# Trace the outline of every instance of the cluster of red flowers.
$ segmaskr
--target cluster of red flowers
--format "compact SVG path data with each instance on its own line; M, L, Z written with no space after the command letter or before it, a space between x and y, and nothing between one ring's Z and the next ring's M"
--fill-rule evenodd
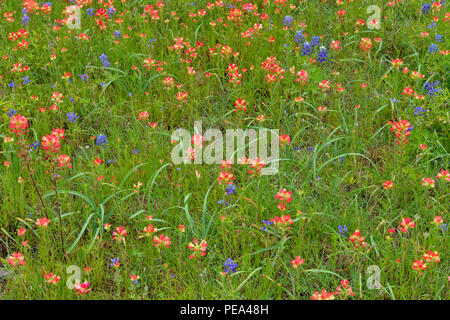
M162 1L158 1L156 5L148 5L144 7L144 16L146 15L150 17L153 20L159 20L160 18L158 8L162 8L166 6L164 4Z
M193 242L188 243L188 249L193 250L193 254L190 255L189 258L192 259L196 257L203 256L207 255L206 251L208 244L205 239L200 242L195 238L194 237Z
M283 230L285 229L288 230L290 229L290 225L291 225L294 223L290 215L283 215L280 217L276 216L275 218L269 220L274 224L274 226L279 228Z
M368 38L366 37L361 39L360 46L361 50L365 52L369 51L373 46L373 44L371 40Z
M235 85L241 85L242 74L239 71L239 70L238 66L234 64L230 64L227 68L226 70L229 77L230 77L229 82Z
M251 168L248 172L250 174L254 174L261 173L261 168L262 168L267 165L266 164L262 159L259 158L255 159L248 159L248 163L250 164ZM254 169L256 170L253 170Z
M15 253L14 253L8 257L7 262L14 268L18 268L16 267L21 266L25 265L25 258L21 252L17 252Z
M125 238L127 235L127 229L123 226L118 226L113 232L113 240L115 240L119 242L124 242L125 244Z
M448 170L444 170L443 167L439 173L438 173L436 177L437 179L441 179L441 178L448 182L450 182L450 174Z
M232 183L234 179L234 175L228 171L221 171L219 175L219 179L218 183L221 184L223 183L228 185Z
M268 57L261 63L261 68L267 72L266 77L267 83L275 82L284 78L284 76L285 70L279 66L279 64L276 57L270 56L272 57Z
M27 30L22 28L16 32L13 32L9 33L8 38L10 41L15 42L21 38L23 38L20 42L17 42L17 46L12 49L14 52L18 49L23 50L28 48L29 43L25 38L27 38L29 34ZM27 71L30 68L26 67L27 68L19 72ZM13 69L13 71L17 71L14 68L18 68L15 66ZM17 62L15 65L18 64Z
M153 239L153 242L155 247L159 247L161 246L167 248L171 245L171 239L167 236L166 236L162 233L159 237L155 236Z
M83 295L89 293L91 289L89 288L90 284L88 281L86 281L82 283L77 283L74 285L74 289L78 295Z
M252 175L256 175L261 174L261 169L266 166L266 165L265 161L260 158L253 159L249 159L249 158L244 157L237 160L240 165L250 165L250 169L246 172ZM223 160L225 161L222 161L222 169L229 168L231 168L231 162L227 160Z
M36 12L36 14L39 9L39 3L33 0L24 0L23 3L23 7L26 8L27 12L27 13L31 13Z
M247 111L246 106L246 101L242 99L237 99L234 104L234 112L237 112L237 110Z
M46 272L43 272L43 276L47 283L55 285L61 280L61 277L56 275L51 272L47 274Z
M407 139L409 136L411 132L412 128L411 123L407 120L401 120L397 122L393 122L389 121L388 124L393 126L389 129L394 132L395 136L397 137L396 142L399 145L405 145L408 143Z
M281 134L279 138L280 146L287 145L288 145L292 142L291 141L290 137L286 134Z
M106 21L110 20L109 19L108 12L104 8L100 8L96 11L95 16L96 18L97 16L96 23L97 25L100 29L105 30L107 29L108 25ZM115 10L113 6L112 6L108 8L114 10Z
M17 135L22 135L26 133L26 129L28 128L28 119L22 115L18 114L19 115L15 115L10 118L10 128L11 132L16 134Z
M53 130L51 134L47 135L42 138L42 148L47 155L47 159L51 162L56 161L58 167L62 168L66 167L70 168L72 167L70 163L71 158L65 154L56 155L60 150L60 143L65 137L64 133L64 129L57 128Z
M355 294L352 289L353 288L348 285L350 284L348 280L344 279L339 283L342 285L337 287L335 292L328 292L324 289L323 288L321 293L315 291L313 296L311 296L312 301L313 300L333 300L337 297L340 297L340 299L345 299L350 296L351 297L355 296Z
M349 237L350 241L353 243L355 248L366 247L367 247L367 243L365 241L365 237L361 236L361 232L357 229L356 229L353 234Z
M287 191L287 189L283 188L276 194L275 199L279 199L280 201L277 207L281 210L284 211L286 210L286 203L290 203L292 200L292 196L291 198L292 192L293 191Z
M411 218L407 217L408 218L402 218L399 229L401 232L405 233L410 229L414 228L416 226L414 222Z
M417 271L418 271L421 276L425 273L421 272L427 269L428 269L428 265L425 263L428 262L439 263L440 261L439 253L436 251L432 251L428 250L427 253L423 254L422 259L423 260L415 260L412 265L412 268Z
M295 82L297 82L301 84L302 85L306 85L309 78L308 73L306 70L300 70L300 71L296 73L297 79L296 77Z

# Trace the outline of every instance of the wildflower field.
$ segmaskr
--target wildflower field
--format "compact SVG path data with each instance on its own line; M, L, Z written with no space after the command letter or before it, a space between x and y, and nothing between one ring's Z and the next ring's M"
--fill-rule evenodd
M449 1L395 0L230 0L226 1L140 0L53 0L44 3L31 0L0 0L0 136L0 299L284 299L292 300L359 299L450 299L450 280L448 220L450 174L449 170L450 6ZM211 127L225 134L226 130L268 129L278 133L276 157L269 160L244 154L212 164L196 160L214 143L204 135ZM175 163L173 149L182 142L173 137L178 128L192 133L182 163ZM263 174L263 170L276 163L278 167L272 174ZM202 122L202 132L195 129L194 122Z

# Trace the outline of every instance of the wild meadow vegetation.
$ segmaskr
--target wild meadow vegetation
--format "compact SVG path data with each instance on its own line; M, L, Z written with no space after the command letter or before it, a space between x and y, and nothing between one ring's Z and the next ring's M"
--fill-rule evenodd
M449 299L450 279L448 221L449 197L449 79L450 7L448 1L392 0L260 0L256 1L57 0L46 2L8 0L0 1L0 104L1 108L0 217L0 298L8 299ZM260 173L269 163L261 158L227 159L217 164L175 164L171 152L178 142L171 137L176 128L186 129L194 136L185 157L193 160L210 142L194 129L194 121L201 121L204 129L279 129L278 173L269 176Z

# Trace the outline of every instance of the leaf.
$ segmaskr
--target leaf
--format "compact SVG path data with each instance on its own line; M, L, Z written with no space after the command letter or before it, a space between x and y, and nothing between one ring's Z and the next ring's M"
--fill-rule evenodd
M240 290L248 281L256 272L262 269L262 267L259 267L252 271L249 276L234 290L232 291L235 292L236 292Z
M79 197L85 200L91 207L94 211L97 211L97 207L93 201L88 197L87 196L75 191L69 190L60 190L59 189L58 194L71 194ZM41 197L44 199L57 193L54 191L51 192L46 194Z
M84 224L84 225L78 235L74 242L72 244L67 251L67 253L70 253L74 248L79 241L83 235L91 219L95 214L96 213L92 213L87 219Z

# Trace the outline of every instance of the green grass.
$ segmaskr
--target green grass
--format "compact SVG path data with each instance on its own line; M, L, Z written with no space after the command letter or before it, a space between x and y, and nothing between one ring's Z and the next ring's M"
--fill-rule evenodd
M355 1L339 5L334 1L286 1L287 5L276 5L274 1L255 1L259 15L268 14L267 19L243 12L241 23L229 19L229 7L207 9L207 1L164 1L157 20L142 16L148 1L113 1L116 11L103 31L86 9L103 7L95 1L81 8L81 29L54 28L55 19L63 19L64 1L55 1L49 14L31 12L28 26L22 26L22 2L6 0L1 3L0 90L2 148L0 159L10 164L0 166L0 267L13 275L0 280L1 299L310 299L315 291L334 292L342 279L348 279L357 299L449 299L448 227L449 187L445 178L435 178L442 169L448 169L449 57L438 51L449 50L448 3L438 11L422 14L422 0L388 6L385 1ZM251 176L248 166L232 164L236 193L229 195L218 179L222 166L201 164L175 165L171 159L171 135L177 127L193 132L194 122L201 120L205 129L269 128L291 137L291 144L280 147L279 173L269 176ZM56 128L66 129L59 154L69 155L72 168L54 170L41 147L31 150L27 160L20 155L20 137L10 131L10 109L28 118L29 127L24 135L26 149ZM318 56L318 45L310 55L302 56L302 46L295 42L295 34L303 28L307 42L320 35L320 45L328 48L328 61L312 63ZM389 121L409 120L413 128L406 144L397 145ZM81 296L65 285L74 279L67 269L71 265L81 268L81 282L89 281L91 292ZM276 57L280 68L284 69L283 79L268 84L262 62L269 57ZM367 6L378 5L382 10L379 30L356 25L357 19L368 20ZM195 238L208 241L207 255L190 260L188 245ZM422 274L411 266L429 250L439 252L440 263L429 262ZM289 231L272 226L263 229L264 221L289 214L293 221ZM25 27L28 32L28 48L13 50L24 38L12 42L7 36ZM275 197L282 188L292 192L292 200L282 212ZM227 67L234 63L242 74L241 85L230 84ZM172 239L169 248L154 248L152 238L163 233ZM379 267L381 288L370 290L371 265ZM368 247L356 249L349 238L358 228ZM7 258L18 251L25 256L25 265L12 268ZM222 276L224 261L231 257L238 265L236 272ZM127 228L126 242L113 241L113 230L121 225ZM399 229L401 220L410 216L417 226L403 233ZM65 97L56 110L50 110L52 93L59 92ZM298 71L307 70L309 78L304 87L294 80ZM62 276L57 285L48 284L42 276L43 272ZM428 95L425 83L439 82L439 93ZM159 230L147 238L138 238L150 223ZM374 45L367 53L360 49L361 39L368 37ZM248 39L240 35L257 23L263 26ZM245 99L247 111L233 112L236 99ZM143 67L147 58L160 62L163 70ZM187 42L181 51L170 50L179 36ZM401 94L405 87L411 87L423 100ZM11 71L15 62L31 68L23 73ZM329 80L332 89L324 92L317 86L321 80ZM36 226L36 219L46 217L51 220L47 228ZM172 76L176 87L167 90L162 79ZM428 177L435 180L435 187L423 187L421 181ZM189 92L185 103L175 99L177 92ZM306 261L296 269L290 262L298 256ZM283 22L287 14L293 18L292 26L284 29ZM108 144L97 145L95 137L106 135ZM111 65L106 68L98 57L104 52ZM226 44L238 55L219 53ZM397 70L390 61L401 58L404 64ZM202 17L189 17L202 8L208 14ZM330 50L332 40L339 41L341 50ZM395 182L392 190L382 188L386 180ZM74 123L67 121L69 111L79 117ZM118 257L121 265L117 268L111 267L111 260ZM439 215L443 222L439 227L430 223ZM195 47L196 56L186 55L187 47ZM423 74L423 78L411 79L412 70ZM144 110L150 115L146 121L137 119ZM5 12L13 12L14 21L6 21ZM83 32L91 38L87 41L75 38ZM434 54L429 51L432 42L440 47ZM137 283L130 281L129 274L141 276ZM71 82L61 78L65 72L72 74ZM439 17L435 27L429 28L433 17ZM26 228L26 235L18 236L17 229ZM345 225L348 231L343 236L338 229ZM338 17L337 10L346 10L345 17ZM186 67L192 67L197 74L189 75ZM97 158L105 160L99 166L92 162ZM422 115L415 114L418 106L425 110ZM256 118L262 114L266 120L260 124ZM30 84L23 84L23 77L29 76ZM178 225L185 225L185 233L178 230ZM115 44L116 30L122 31ZM242 2L234 1L233 5L241 8ZM336 92L339 83L345 90ZM420 38L422 30L430 34ZM88 74L86 82L79 75ZM155 129L148 122L157 122Z

